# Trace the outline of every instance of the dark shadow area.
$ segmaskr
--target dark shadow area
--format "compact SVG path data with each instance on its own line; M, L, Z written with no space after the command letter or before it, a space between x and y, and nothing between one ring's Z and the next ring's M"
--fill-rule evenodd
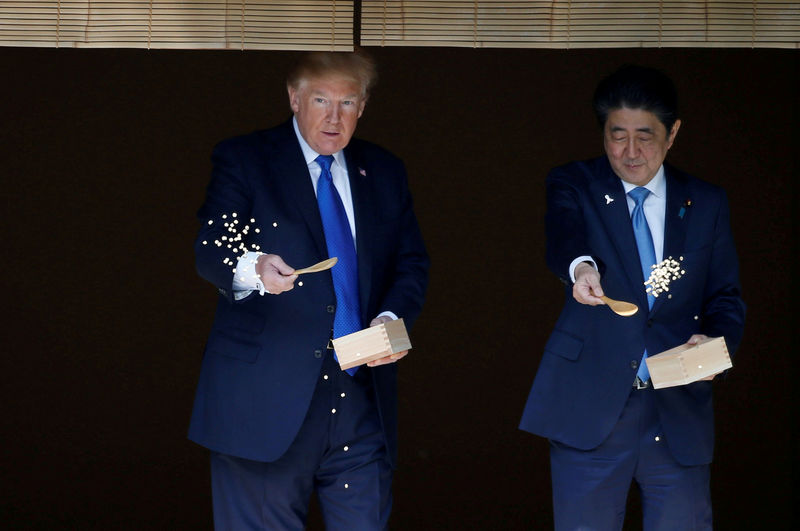
M589 106L597 80L626 61L663 68L675 79L682 101L683 127L668 160L678 167L727 188L748 310L745 338L728 379L716 383L717 445L711 480L717 529L790 529L792 519L793 401L790 393L794 288L791 267L797 150L798 55L796 51L707 49L497 50L404 48L372 50L382 74L356 134L385 146L406 161L419 217L433 263L427 305L411 336L415 347L400 368L400 467L396 475L392 530L523 530L552 528L547 442L516 429L545 341L562 305L562 285L544 266L544 176L552 166L602 153L601 137ZM4 310L0 372L4 376L0 478L0 520L4 529L211 529L211 508L207 453L185 437L204 342L210 326L217 291L194 274L192 247L198 209L209 177L211 148L223 138L276 124L290 116L283 77L294 54L287 52L93 50L0 48L0 150ZM633 502L626 529L637 529L640 512ZM317 510L309 528L320 529Z

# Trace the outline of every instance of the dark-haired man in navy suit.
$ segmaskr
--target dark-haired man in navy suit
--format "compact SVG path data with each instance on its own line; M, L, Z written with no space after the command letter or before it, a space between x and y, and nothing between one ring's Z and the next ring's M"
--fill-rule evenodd
M631 480L641 489L645 530L691 530L712 528L709 476L714 440L711 379L655 391L643 358L686 343L694 344L704 337L724 336L732 354L742 338L745 311L740 292L737 257L729 223L728 201L723 190L663 163L680 127L675 87L667 76L652 69L628 65L601 81L594 95L594 107L602 129L606 156L556 168L547 177L547 264L567 285L565 306L549 338L519 428L549 438L556 530L621 530ZM657 297L647 296L645 285L651 266L671 257L680 263L685 273ZM616 316L599 297L603 295L636 303L640 311L631 317Z
M224 141L214 149L212 178L199 214L202 225L195 243L197 272L215 286L220 294L212 330L206 346L188 437L210 449L215 527L219 529L304 529L309 498L316 490L327 529L378 530L386 528L391 506L391 479L397 451L396 361L406 355L403 351L348 372L340 371L330 339L401 316L410 327L422 309L429 262L412 206L403 162L377 145L351 138L374 78L374 65L361 53L315 53L305 55L287 79L287 88L294 119L275 128ZM340 259L332 270L300 276L294 270L331 257Z

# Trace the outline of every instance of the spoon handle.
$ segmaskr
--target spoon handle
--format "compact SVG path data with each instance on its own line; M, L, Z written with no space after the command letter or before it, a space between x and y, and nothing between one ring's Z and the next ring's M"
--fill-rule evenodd
M318 272L326 270L331 268L337 263L338 259L337 257L332 257L315 264L308 267L295 270L294 274L298 275L302 274Z

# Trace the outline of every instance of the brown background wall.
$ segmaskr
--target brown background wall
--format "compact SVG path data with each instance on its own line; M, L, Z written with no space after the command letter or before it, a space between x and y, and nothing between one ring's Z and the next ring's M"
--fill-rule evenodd
M418 215L433 261L427 306L412 335L416 348L401 366L401 467L396 475L393 529L548 529L551 525L547 443L516 428L545 340L561 306L561 285L543 264L544 175L551 166L600 154L603 146L588 103L596 81L625 61L661 67L675 78L682 100L683 127L669 158L676 165L728 189L749 312L744 341L728 381L716 383L718 443L711 481L718 529L790 528L793 407L790 386L793 285L789 251L794 247L792 220L797 161L798 54L789 50L535 50L373 49L382 76L357 133L390 148L407 162ZM0 49L0 170L2 205L2 379L0 520L11 529L209 529L210 499L206 452L184 439L204 341L211 322L215 291L195 275L191 244L210 167L210 149L219 139L278 123L289 116L283 81L292 53L107 50ZM633 507L628 527L636 529L637 511ZM310 528L319 529L316 512Z

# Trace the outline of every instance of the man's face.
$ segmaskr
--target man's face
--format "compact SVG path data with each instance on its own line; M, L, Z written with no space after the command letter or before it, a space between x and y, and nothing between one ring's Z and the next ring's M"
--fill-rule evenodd
M291 107L297 120L300 132L305 140L313 150L322 155L330 155L344 148L350 140L355 130L357 122L363 111L366 99L361 95L361 88L358 82L333 74L328 76L301 81L298 87L288 89Z
M639 186L647 184L655 175L665 159L667 152L673 143L680 125L680 120L676 121L669 134L664 126L652 112L640 109L623 108L610 111L604 127L604 147L610 163L616 175L626 182Z

